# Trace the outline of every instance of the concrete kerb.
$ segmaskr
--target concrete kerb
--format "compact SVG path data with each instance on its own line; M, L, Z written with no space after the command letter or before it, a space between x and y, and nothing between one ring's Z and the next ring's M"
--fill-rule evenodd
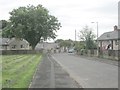
M67 73L68 71L69 76L77 83L79 83L77 84L81 87L79 88L86 88L84 87L85 85L80 86L82 85L81 84L79 80L81 79L76 75L77 74L72 73L70 69L69 69L65 66L60 63L55 57L51 55L51 57L64 69Z

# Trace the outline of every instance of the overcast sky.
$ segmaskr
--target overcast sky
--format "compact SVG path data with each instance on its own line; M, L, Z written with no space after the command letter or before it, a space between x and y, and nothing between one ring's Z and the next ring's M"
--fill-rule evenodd
M95 34L97 30L96 29L97 24L95 23L90 23L93 22L98 22L99 32L99 37L103 32L113 31L113 27L114 25L118 25L118 1L120 0L0 0L0 17L1 21L3 19L8 20L10 15L9 16L9 12L13 10L14 8L18 8L20 6L26 6L30 4L35 5L41 4L49 10L52 15L56 16L61 23L62 27L57 33L58 36L57 39L63 38L61 39L70 39L75 40L75 28L77 33L86 25L88 25L91 29L92 27ZM78 40L79 40L78 36L77 39Z

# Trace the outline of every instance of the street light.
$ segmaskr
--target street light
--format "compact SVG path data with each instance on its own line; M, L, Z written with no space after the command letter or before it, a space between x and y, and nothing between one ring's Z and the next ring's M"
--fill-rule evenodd
M98 22L90 22L92 23L96 23L97 25L97 39L98 37Z
M75 30L75 42L76 40L76 28Z
M97 57L98 55L99 48L98 45L98 22L90 22L92 23L96 23L97 25Z

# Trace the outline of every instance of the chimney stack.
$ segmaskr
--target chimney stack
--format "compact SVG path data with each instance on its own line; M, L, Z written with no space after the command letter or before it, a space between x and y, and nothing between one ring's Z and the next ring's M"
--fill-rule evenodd
M114 29L114 31L118 30L118 28L115 24Z

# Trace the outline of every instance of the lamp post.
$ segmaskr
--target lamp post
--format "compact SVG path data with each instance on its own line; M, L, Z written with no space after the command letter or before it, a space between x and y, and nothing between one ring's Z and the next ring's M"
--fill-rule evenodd
M76 40L76 28L75 30L75 42Z
M99 53L98 41L98 22L90 22L92 23L96 23L97 25L97 57L99 55L98 51Z

